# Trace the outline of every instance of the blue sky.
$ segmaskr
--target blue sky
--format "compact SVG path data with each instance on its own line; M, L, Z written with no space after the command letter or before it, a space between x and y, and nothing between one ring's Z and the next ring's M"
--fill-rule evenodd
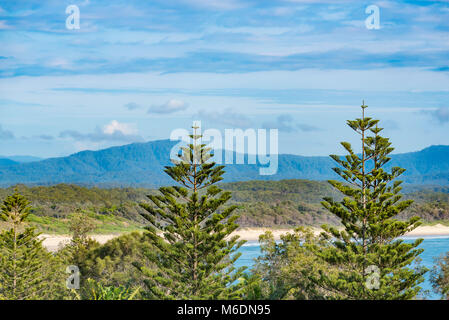
M173 129L190 127L192 120L201 120L204 128L279 128L280 152L307 155L324 155L343 152L338 143L343 140L357 143L356 137L345 125L345 120L357 117L362 99L367 103L369 115L380 119L397 152L415 151L434 144L449 144L449 1L420 1L232 0L74 1L1 0L0 5L0 155L24 154L45 157L62 156L87 149L93 150L134 142L168 138ZM66 29L66 7L73 4L80 8L80 30ZM380 10L380 29L367 29L365 8L376 4Z

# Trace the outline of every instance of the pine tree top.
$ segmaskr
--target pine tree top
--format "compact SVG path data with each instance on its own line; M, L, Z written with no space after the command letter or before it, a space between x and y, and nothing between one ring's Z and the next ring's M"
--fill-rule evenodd
M26 220L31 211L30 201L27 200L24 196L19 193L17 188L14 193L6 198L3 202L0 213L0 218L4 221L11 223L15 226L20 224Z

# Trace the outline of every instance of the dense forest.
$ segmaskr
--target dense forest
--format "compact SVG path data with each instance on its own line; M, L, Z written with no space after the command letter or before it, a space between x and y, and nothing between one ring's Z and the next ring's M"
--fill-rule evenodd
M3 199L16 189L33 203L29 222L43 232L69 234L67 222L71 214L81 211L98 222L97 233L114 233L137 230L143 227L144 220L141 216L143 210L137 203L144 201L148 194L156 194L158 190L138 188L114 188L104 189L93 187L84 187L76 185L60 184L53 186L42 186L30 187L23 185L0 189L0 198ZM293 179L277 181L250 181L219 184L223 189L232 192L232 198L228 203L238 205L237 211L240 215L238 222L241 227L275 227L292 228L298 225L309 226L319 226L323 223L338 224L338 220L324 209L320 203L323 197L331 196L337 199L342 197L326 182ZM425 223L449 223L449 191L443 188L422 188L409 188L409 192L404 194L404 198L414 200L414 204L398 217L402 219L416 215L422 217Z

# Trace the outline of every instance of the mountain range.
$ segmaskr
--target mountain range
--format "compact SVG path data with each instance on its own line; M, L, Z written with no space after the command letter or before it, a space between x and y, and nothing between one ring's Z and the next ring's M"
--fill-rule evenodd
M60 183L73 183L81 185L93 185L106 187L119 186L130 186L155 187L172 184L170 177L163 172L164 166L170 165L169 157L171 149L178 142L167 140L159 140L143 143L135 143L117 147L113 147L97 151L83 151L66 157L54 158L30 162L19 162L12 159L0 158L0 186L5 187L17 184L38 185L48 185ZM338 179L332 169L335 165L334 161L328 157L316 156L304 156L285 154L280 154L278 158L278 169L276 175L259 175L260 164L230 164L225 167L224 182L256 180L300 179L317 180ZM402 178L407 184L449 186L449 146L439 145L426 148L420 151L392 155L392 159L388 166L399 166L407 169Z
M0 165L7 160L8 160L12 161L16 163L22 163L33 162L43 160L42 158L31 156L19 156L21 155L13 156L1 156L0 154Z

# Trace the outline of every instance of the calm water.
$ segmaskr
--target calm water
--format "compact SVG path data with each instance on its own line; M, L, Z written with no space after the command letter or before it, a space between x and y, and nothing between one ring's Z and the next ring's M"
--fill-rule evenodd
M439 256L449 250L449 236L440 237L436 236L421 237L425 239L419 247L424 249L424 251L420 256L422 260L420 264L432 270L434 263L434 258ZM243 266L247 266L250 268L254 263L254 259L258 257L261 254L258 242L248 242L238 251L242 252L242 256L239 259L236 264L238 267ZM432 292L431 284L429 281L429 272L425 275L426 281L420 285L425 290L429 290L430 294L425 297L428 299L439 299L439 296ZM417 237L404 237L403 239L407 242L413 242Z

